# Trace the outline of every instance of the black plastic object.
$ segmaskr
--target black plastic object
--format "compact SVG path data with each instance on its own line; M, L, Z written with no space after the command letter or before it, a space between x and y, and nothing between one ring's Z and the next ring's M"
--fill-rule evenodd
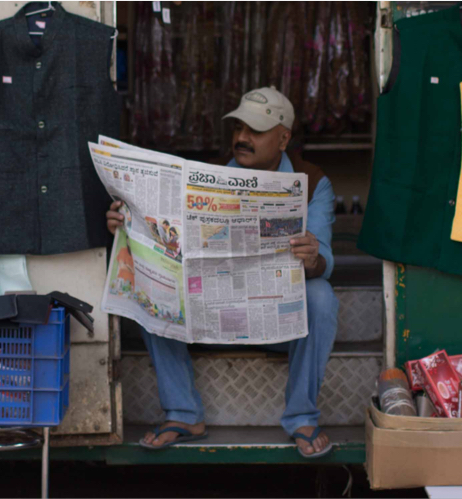
M16 316L9 319L13 322L18 323L41 324L47 324L51 310L53 305L50 297L41 295L16 295L17 308L18 310Z
M43 437L32 430L24 427L14 427L6 428L0 428L0 452L3 451L19 450L27 448L31 448L41 446L43 442Z
M8 322L13 328L17 324L47 324L51 310L56 304L65 308L67 313L70 313L79 322L90 331L93 332L94 328L93 326L94 320L90 313L94 309L91 305L76 298L66 293L55 291L47 295L26 295L16 294L0 296L0 320L3 323Z
M0 296L0 320L7 319L16 316L18 312L17 308L16 295L7 295L5 296Z
M335 213L337 215L341 214L345 214L347 213L345 205L343 196L337 196L336 200L336 204Z
M66 308L67 311L79 322L87 329L92 332L94 331L93 322L94 324L94 319L89 315L93 308L91 305L76 298L68 294L57 291L53 291L48 295L56 302L60 305Z
M352 204L350 212L352 214L363 214L363 209L361 205L359 200L359 196L353 196L352 200Z
M78 310L84 313L91 313L93 310L93 306L74 297L68 294L57 291L52 292L47 294L61 305L67 308Z

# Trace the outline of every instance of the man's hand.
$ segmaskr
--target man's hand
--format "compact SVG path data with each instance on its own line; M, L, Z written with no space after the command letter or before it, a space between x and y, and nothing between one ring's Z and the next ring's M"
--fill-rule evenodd
M110 206L109 211L106 212L107 223L107 227L113 236L117 228L123 226L124 216L117 211L122 205L122 201L114 201Z
M303 260L305 269L306 277L309 278L319 277L324 273L326 266L326 262L323 256L319 254L319 243L316 237L311 233L307 231L303 237L295 238L290 240L292 254L297 257Z

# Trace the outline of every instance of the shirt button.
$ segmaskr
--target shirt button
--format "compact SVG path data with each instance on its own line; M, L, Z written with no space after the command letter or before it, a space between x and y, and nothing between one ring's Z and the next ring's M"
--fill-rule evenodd
M38 126L41 130L42 129L45 127L45 123L44 121L40 121L39 123L38 121Z
M36 63L36 69L40 69L42 67L42 63L39 61L37 62Z
M451 206L455 206L455 200L451 199L450 201L449 199L449 205Z
M47 186L41 186L41 192L45 194L46 192L47 194Z

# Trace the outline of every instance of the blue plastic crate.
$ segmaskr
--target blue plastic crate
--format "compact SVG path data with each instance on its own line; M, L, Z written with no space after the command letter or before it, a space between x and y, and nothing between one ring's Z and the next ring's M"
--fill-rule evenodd
M18 425L37 426L46 426L59 425L69 404L70 344L70 317L65 315L65 309L60 307L52 310L48 325L20 324L16 326L0 328L0 426Z
M50 359L46 358L0 358L0 388L6 388L18 390L28 390L32 389L47 390L62 390L67 380L65 377L69 375L70 367L70 348L63 357Z
M36 390L28 391L0 390L0 426L19 426L23 425L28 427L51 426L59 425L63 418L69 405L69 381L67 381L62 390L48 391L42 391Z

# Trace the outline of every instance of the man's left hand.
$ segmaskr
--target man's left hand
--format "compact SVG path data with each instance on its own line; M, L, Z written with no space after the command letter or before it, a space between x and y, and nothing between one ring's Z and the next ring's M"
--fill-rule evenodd
M307 278L319 277L324 273L326 266L326 262L323 256L319 254L319 243L316 237L311 233L307 231L303 237L295 238L290 240L292 254L297 257L303 260Z

